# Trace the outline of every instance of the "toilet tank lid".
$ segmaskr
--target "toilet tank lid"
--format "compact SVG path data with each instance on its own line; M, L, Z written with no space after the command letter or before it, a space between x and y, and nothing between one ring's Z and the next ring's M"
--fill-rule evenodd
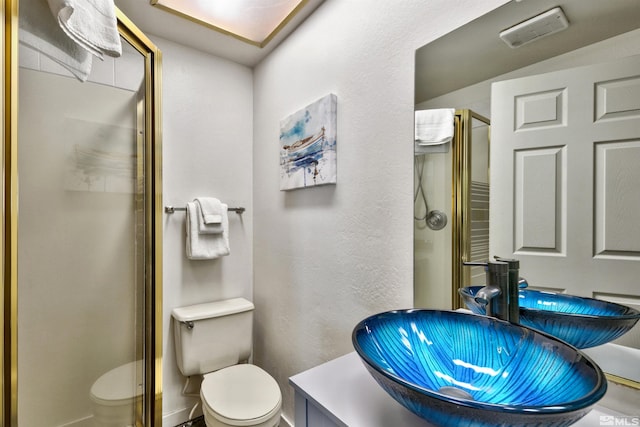
M174 308L171 315L178 321L183 322L192 321L229 315L242 312L249 311L254 309L253 303L243 298L235 298L231 299L199 304L183 307Z

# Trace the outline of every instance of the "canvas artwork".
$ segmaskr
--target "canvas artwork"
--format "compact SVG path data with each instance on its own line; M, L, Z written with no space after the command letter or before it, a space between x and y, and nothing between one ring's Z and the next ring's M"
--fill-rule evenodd
M330 184L335 184L337 179L336 147L337 97L333 94L329 94L306 107L282 120L280 124L280 161L281 171L280 190L286 190Z

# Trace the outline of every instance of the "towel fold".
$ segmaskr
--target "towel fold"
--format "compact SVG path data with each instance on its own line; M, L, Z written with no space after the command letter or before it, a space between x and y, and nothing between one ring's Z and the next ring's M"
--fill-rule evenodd
M419 144L418 141L415 141L414 146L414 155L417 156L425 154L448 153L451 144L446 143L442 144L438 144L424 145Z
M67 69L79 80L83 82L87 80L91 70L92 62L91 54L68 37L58 24L43 0L20 0L19 25L19 42L24 45L36 50Z
M105 54L109 56L117 57L121 56L122 48L119 33L117 27L114 0L47 0L52 13L65 33L76 43L101 60Z
M222 219L221 217L222 213L222 204L219 199L208 197L200 197L193 200L198 203L200 207L205 224L211 224L220 223Z
M198 206L200 214L198 217L198 231L202 234L218 234L223 231L222 222L222 212L227 210L224 204L217 199L213 198L200 197L193 200Z
M421 110L415 111L415 139L417 144L423 146L444 144L452 140L454 131L454 121L455 109L449 108L439 109Z
M188 258L196 260L209 259L213 259L230 254L228 231L228 224L227 205L223 204L221 212L222 219L221 223L222 229L222 233L212 234L203 234L198 231L198 226L199 218L203 216L200 211L200 205L196 201L187 203L186 220L186 253Z

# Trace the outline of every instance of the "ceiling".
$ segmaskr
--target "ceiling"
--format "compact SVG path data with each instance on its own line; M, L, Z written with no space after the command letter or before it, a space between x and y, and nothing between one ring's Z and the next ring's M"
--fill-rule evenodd
M415 102L419 103L441 95L579 48L640 27L640 0L515 0L416 50L416 81ZM174 14L151 4L151 0L115 0L115 5L147 35L156 36L184 45L251 67L255 66L304 21L325 0L308 0L302 9L263 47L259 47ZM561 6L570 23L568 29L515 49L509 47L497 36L500 31L556 6Z
M497 76L632 30L640 28L640 0L522 0L511 2L416 50L415 99L416 104ZM562 8L570 24L570 28L514 49L509 47L497 36L501 31L557 6Z
M157 6L153 6L150 0L115 0L116 6L146 34L152 38L156 36L184 45L251 67L255 66L304 21L324 0L307 0L305 5L290 19L264 47L260 47L219 31L169 12Z

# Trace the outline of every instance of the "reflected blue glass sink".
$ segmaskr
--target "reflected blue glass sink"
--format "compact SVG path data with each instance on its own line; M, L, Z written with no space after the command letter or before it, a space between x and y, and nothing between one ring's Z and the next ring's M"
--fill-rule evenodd
M602 345L621 336L631 329L640 318L640 312L632 308L622 305L595 299L529 289L520 289L519 293L520 317L521 324L553 335L581 349ZM467 307L476 314L486 314L484 307L475 301L475 296L482 286L472 286L459 289L459 293Z
M606 392L606 382L603 372L592 360L575 348L549 335L493 318L451 311L423 310L402 310L382 313L366 318L355 327L352 336L353 345L367 369L382 388L396 400L417 415L438 426L509 426L516 425L567 426L582 418Z

